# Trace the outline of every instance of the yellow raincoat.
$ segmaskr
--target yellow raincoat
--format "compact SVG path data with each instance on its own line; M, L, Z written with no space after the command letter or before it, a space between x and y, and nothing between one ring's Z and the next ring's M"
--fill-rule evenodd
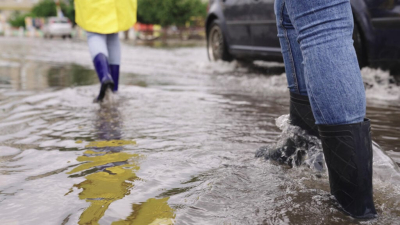
M87 31L92 32L104 34L108 34L126 30L133 26L136 21L137 13L137 0L75 0L76 20L77 24L81 27Z

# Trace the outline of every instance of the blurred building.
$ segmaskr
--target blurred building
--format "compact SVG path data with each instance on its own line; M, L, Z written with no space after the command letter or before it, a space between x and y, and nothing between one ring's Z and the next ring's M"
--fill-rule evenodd
M14 10L15 11L28 12L33 6L35 4L39 2L39 0L0 0L0 13L4 18L8 18Z
M0 0L0 8L1 10L5 9L12 10L27 10L31 9L33 5L39 2L39 0Z

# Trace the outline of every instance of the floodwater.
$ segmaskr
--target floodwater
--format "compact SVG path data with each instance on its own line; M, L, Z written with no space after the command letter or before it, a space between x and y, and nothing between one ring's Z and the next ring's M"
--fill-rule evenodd
M354 220L342 213L329 193L329 185L326 171L321 172L306 164L292 168L255 157L256 150L261 146L274 143L283 138L288 126L284 115L288 113L288 93L281 63L257 62L251 67L241 66L237 63L208 63L205 47L170 48L166 49L123 45L121 91L106 104L100 105L92 103L99 88L85 42L30 39L0 38L0 171L0 224L231 224L400 224L400 183L398 166L400 162L400 88L388 72L366 68L362 70L367 89L368 115L373 125L373 138L384 151L374 148L374 192L379 218L368 222Z

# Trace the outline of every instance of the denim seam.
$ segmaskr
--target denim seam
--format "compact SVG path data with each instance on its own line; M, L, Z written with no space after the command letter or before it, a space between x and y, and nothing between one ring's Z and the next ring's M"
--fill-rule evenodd
M280 12L281 17L280 22L280 24L284 31L284 35L287 43L288 44L289 56L291 62L291 66L293 71L292 75L294 79L296 89L298 94L300 94L297 78L295 64L294 66L294 61L292 52L287 30L284 26L283 23L283 12L285 5L285 3L283 3Z

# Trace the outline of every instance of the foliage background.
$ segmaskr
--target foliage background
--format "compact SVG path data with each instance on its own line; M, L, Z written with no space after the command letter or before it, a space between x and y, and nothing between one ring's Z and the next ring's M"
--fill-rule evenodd
M191 17L200 17L205 18L207 14L207 3L203 2L200 0L138 0L138 21L142 23L149 24L159 24L163 26L168 26L173 25L180 26L184 26L186 22L190 20Z
M149 24L158 24L165 26L175 25L179 27L183 26L193 17L198 17L205 18L207 14L207 3L200 0L138 0L138 22ZM14 12L8 22L14 27L25 27L25 17L48 17L57 16L56 5L54 0L42 0L34 6L29 13L23 14L19 12ZM64 16L68 17L71 22L75 25L75 17L74 0L65 0L60 2L60 6Z
M12 27L25 27L25 18L28 17L50 17L57 16L57 13L56 4L54 0L41 0L40 2L35 5L34 6L29 13L27 13L23 14L17 11L14 12L8 21ZM68 0L66 1L60 1L60 4L61 10L66 17L74 24L75 24L75 13L73 0Z

